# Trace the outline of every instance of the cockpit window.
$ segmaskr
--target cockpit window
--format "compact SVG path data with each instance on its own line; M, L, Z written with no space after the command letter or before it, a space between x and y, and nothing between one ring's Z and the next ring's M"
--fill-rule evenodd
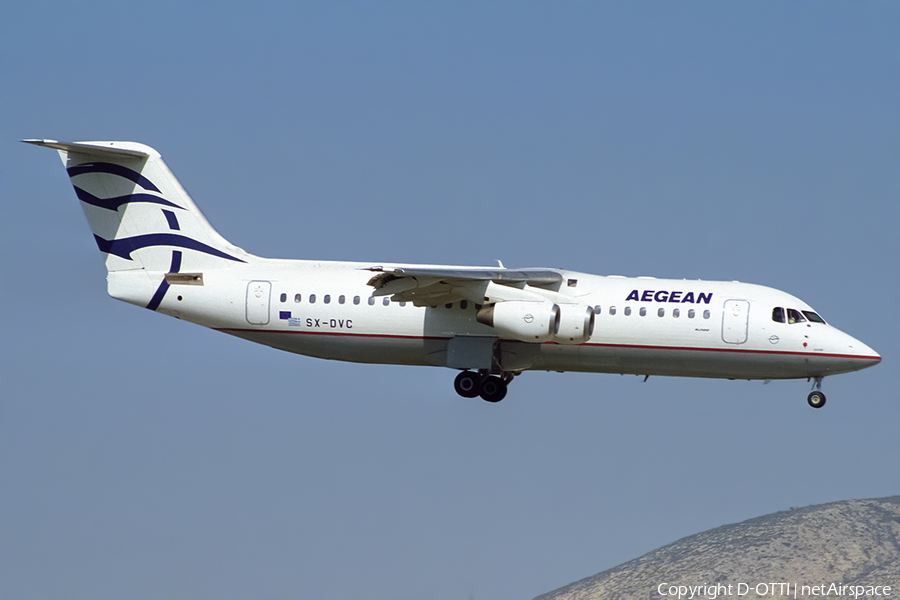
M812 311L802 311L802 312L810 322L825 324L825 321L816 313Z
M806 321L806 318L798 310L792 309L787 309L787 316L789 324L801 323Z
M783 307L775 307L772 312L772 320L779 323L785 323L785 315Z

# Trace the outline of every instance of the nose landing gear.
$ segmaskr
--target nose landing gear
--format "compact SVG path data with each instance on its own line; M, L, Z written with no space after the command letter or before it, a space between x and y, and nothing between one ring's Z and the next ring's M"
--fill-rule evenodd
M814 389L808 396L807 400L809 405L814 408L822 408L826 402L826 395L821 390L821 388L823 377L816 377L815 380Z
M486 401L493 403L499 402L506 396L508 383L512 380L514 374L505 372L500 376L487 374L486 370L482 372L462 371L456 378L454 382L454 389L461 397L473 398L479 396Z

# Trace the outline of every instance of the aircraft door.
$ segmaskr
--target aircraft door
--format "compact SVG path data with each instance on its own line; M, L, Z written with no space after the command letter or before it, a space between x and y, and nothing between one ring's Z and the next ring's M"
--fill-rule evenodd
M726 343L739 344L746 343L748 336L749 306L749 302L745 300L727 300L724 305L722 328L722 338Z
M269 322L271 283L267 281L251 281L248 285L247 289L246 304L246 318L250 324L264 325Z

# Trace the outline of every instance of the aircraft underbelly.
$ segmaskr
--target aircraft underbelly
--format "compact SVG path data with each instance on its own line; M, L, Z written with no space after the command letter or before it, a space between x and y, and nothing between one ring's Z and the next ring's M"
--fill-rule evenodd
M850 358L830 355L777 353L748 350L621 346L610 344L567 345L550 343L538 344L503 340L499 346L505 370L527 370L568 371L665 376L749 379L788 379L849 372L858 368ZM307 334L288 331L226 330L229 334L290 352L319 358L363 363L446 366L448 337Z

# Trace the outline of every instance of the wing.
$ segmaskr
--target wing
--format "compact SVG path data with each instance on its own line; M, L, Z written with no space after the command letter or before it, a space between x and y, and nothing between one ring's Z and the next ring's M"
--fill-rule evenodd
M541 298L526 288L539 288L551 293L557 291L563 282L563 275L556 271L547 269L523 269L519 270L478 268L424 268L412 267L394 268L373 267L366 269L376 273L367 283L375 289L374 296L391 296L392 301L411 301L417 306L434 306L465 299L477 304L489 304L510 300L533 300Z

